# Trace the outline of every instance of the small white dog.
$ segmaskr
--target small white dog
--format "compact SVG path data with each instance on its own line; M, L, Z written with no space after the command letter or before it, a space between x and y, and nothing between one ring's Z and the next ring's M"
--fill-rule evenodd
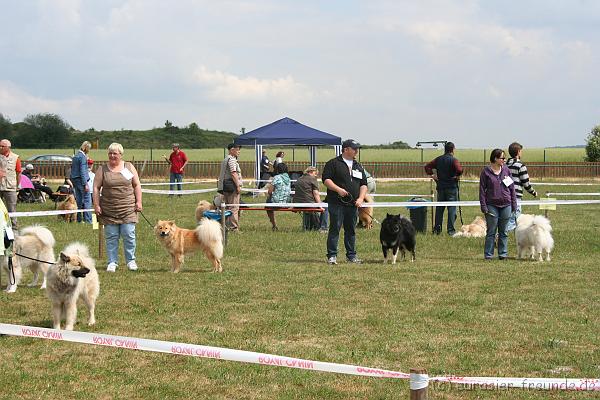
M15 237L13 249L15 253L21 254L30 258L15 255L11 258L13 262L14 280L12 284L9 276L9 282L6 289L6 293L14 293L20 283L23 272L23 268L29 268L33 273L33 277L32 282L27 286L32 287L37 286L39 273L42 272L43 278L41 289L46 289L46 277L49 263L54 263L55 259L54 250L55 240L52 233L45 227L37 225L33 225L21 229L19 235ZM2 264L4 268L8 271L8 257L3 257Z
M541 215L521 214L518 218L515 233L517 244L517 257L522 258L526 257L543 261L545 256L546 261L550 261L550 253L553 249L554 245L554 241L551 234L552 228L548 219Z

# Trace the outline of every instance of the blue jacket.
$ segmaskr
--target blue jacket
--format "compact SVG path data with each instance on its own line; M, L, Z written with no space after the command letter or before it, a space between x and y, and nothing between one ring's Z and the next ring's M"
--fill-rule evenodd
M72 162L70 177L71 180L78 178L81 179L84 185L89 181L89 178L87 162L87 157L84 152L80 150L77 154L73 157Z

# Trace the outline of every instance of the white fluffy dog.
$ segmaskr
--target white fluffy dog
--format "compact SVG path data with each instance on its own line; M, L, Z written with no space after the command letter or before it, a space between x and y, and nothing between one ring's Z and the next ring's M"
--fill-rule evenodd
M517 257L522 258L526 257L543 261L545 256L546 261L550 261L550 253L553 249L554 245L554 241L551 234L552 228L548 219L541 215L521 214L518 218L515 233L517 244Z
M83 299L88 309L89 314L88 325L95 325L95 303L99 293L99 280L94 261L89 255L89 250L85 245L76 242L67 246L61 253L58 262L49 268L48 273L47 294L52 303L53 329L60 329L61 321L64 317L66 330L73 330L77 315L77 302L79 298Z
M27 286L32 287L37 285L39 274L41 271L43 275L43 280L41 286L42 290L46 288L46 276L49 264L37 260L45 261L52 264L55 260L54 250L55 240L52 233L45 227L36 225L23 228L15 239L13 248L14 252L32 258L36 260L32 260L15 254L12 259L13 263L14 279L14 283L11 284L10 276L6 291L8 293L14 293L21 280L23 272L23 268L29 268L33 273L33 277L32 282ZM5 269L8 270L8 257L4 257L2 264Z

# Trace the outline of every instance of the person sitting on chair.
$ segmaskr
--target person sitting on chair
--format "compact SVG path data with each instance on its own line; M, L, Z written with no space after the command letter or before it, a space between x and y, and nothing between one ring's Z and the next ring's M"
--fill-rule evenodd
M53 192L51 188L44 184L42 179L39 174L34 174L34 166L31 164L27 164L23 173L23 175L27 176L31 181L34 187L34 189L39 191L43 193L49 197L49 198L53 199Z

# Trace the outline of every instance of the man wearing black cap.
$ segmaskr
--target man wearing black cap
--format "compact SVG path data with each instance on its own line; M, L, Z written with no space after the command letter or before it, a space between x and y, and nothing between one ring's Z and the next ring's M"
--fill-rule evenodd
M229 229L233 231L239 231L239 213L240 193L242 185L242 178L241 171L238 160L240 154L241 146L233 143L231 143L227 146L229 153L222 162L218 182L218 192L221 193L226 204L234 204L234 206L228 206L227 209L231 210L232 214L227 220Z
M346 251L347 262L360 264L362 261L356 256L355 241L355 228L358 216L358 209L363 203L367 190L367 181L365 172L361 164L355 160L361 145L356 140L349 139L342 142L342 154L328 161L323 170L322 179L327 189L327 196L325 200L328 204L330 226L327 241L327 252L328 264L333 265L337 264L337 250L340 230L343 224L344 230L344 243Z

